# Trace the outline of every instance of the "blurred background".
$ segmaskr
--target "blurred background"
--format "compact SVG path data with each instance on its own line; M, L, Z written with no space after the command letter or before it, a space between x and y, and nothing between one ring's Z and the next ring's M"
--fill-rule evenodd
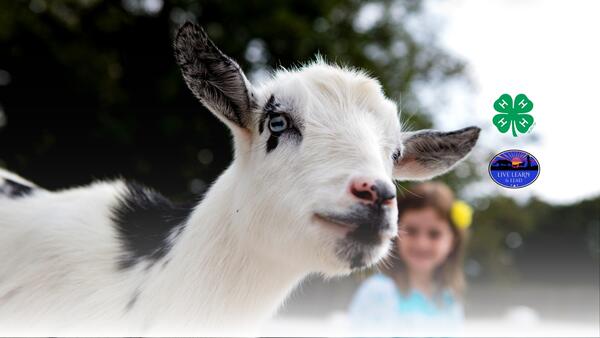
M473 124L483 127L482 142L469 161L441 178L476 209L465 268L469 283L466 298L466 335L600 335L599 319L600 187L597 171L600 161L597 154L599 114L595 104L600 54L591 33L600 31L597 1L573 1L567 6L559 1L465 0L435 1L359 1L315 0L240 1L128 0L17 0L0 2L0 165L52 190L123 175L154 187L178 201L201 195L232 159L228 130L195 100L186 88L173 59L171 43L175 28L188 20L202 24L219 47L238 61L253 82L266 79L274 69L299 65L319 52L332 61L364 68L381 81L387 95L398 102L403 120L413 129L427 128L450 129ZM369 271L348 277L325 281L318 276L310 277L266 328L265 334L276 334L289 324L301 329L296 334L334 334L356 288ZM489 160L498 152L514 147L531 152L541 163L541 176L533 185L516 191L494 185L487 172ZM536 125L532 133L515 138L498 132L491 122L494 99L504 93L525 93L535 104Z

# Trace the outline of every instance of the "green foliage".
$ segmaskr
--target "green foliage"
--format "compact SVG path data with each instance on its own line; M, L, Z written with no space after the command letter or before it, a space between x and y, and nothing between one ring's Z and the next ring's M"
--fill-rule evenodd
M370 1L313 0L241 1L206 0L202 1L175 0L171 1L29 0L31 1L0 1L0 68L9 72L13 81L0 89L0 101L7 116L8 125L0 130L0 143L13 145L0 149L0 158L6 166L49 188L56 188L88 182L90 178L111 177L120 174L138 179L171 195L185 196L193 179L203 180L193 190L197 192L220 173L231 159L228 131L195 100L186 88L172 57L171 43L174 30L186 20L196 21L205 27L218 46L238 61L244 70L253 77L280 67L294 67L320 53L329 60L365 69L380 80L388 96L400 100L401 108L413 128L431 127L427 112L414 93L419 83L437 83L462 78L463 63L437 47L432 22L423 18L422 2L382 0ZM212 162L198 163L198 153L203 149L212 152ZM163 4L159 7L147 7L153 3Z
M600 197L582 201L573 205L554 206L534 198L523 204L519 204L507 197L497 196L485 201L478 201L484 207L475 212L468 257L478 261L485 269L478 278L499 280L540 279L545 282L541 276L546 276L551 269L552 279L570 278L584 281L590 278L597 281L599 266L598 259L600 252ZM511 242L511 236L519 238L517 242ZM562 271L563 276L556 276L556 271Z

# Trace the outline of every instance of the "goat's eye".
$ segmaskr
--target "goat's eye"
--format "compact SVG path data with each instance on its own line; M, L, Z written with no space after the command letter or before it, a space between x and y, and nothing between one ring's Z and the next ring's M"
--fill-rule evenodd
M289 123L286 117L282 115L278 114L273 116L269 119L269 128L272 133L281 133L287 129L289 128Z
M395 163L396 162L401 158L402 154L402 153L401 149L397 149L392 155L392 159Z

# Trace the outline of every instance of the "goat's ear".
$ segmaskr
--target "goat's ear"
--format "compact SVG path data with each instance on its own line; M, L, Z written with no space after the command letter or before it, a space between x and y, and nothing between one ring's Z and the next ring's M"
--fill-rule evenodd
M449 132L442 132L430 130L425 130L414 132L404 133L402 139L404 147L401 153L395 161L394 174L395 179L404 180L425 180L442 174L448 171L468 155L476 143L481 129L477 127L469 127L460 130Z
M188 87L199 100L213 113L228 125L233 124L243 128L247 127L251 119L249 115L253 107L254 103L251 86L237 63L221 52L209 38L205 31L200 27L188 22L180 28L175 37L174 46L176 60L181 70Z

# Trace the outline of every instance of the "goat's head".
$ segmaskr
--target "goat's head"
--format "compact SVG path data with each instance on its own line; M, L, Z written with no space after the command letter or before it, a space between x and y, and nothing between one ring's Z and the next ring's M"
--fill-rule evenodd
M239 232L252 239L258 249L294 264L307 264L307 268L330 275L347 272L355 268L373 264L385 255L397 230L397 211L393 179L426 179L446 172L469 153L478 138L479 128L472 127L449 133L426 131L402 133L396 105L385 97L378 82L361 72L337 67L318 61L294 71L279 71L267 82L259 86L252 86L236 63L221 52L210 40L201 28L188 23L180 29L175 40L175 55L188 86L198 99L233 131L235 147L235 160L242 169L240 187L247 186L244 209L240 216L250 218L252 226Z

